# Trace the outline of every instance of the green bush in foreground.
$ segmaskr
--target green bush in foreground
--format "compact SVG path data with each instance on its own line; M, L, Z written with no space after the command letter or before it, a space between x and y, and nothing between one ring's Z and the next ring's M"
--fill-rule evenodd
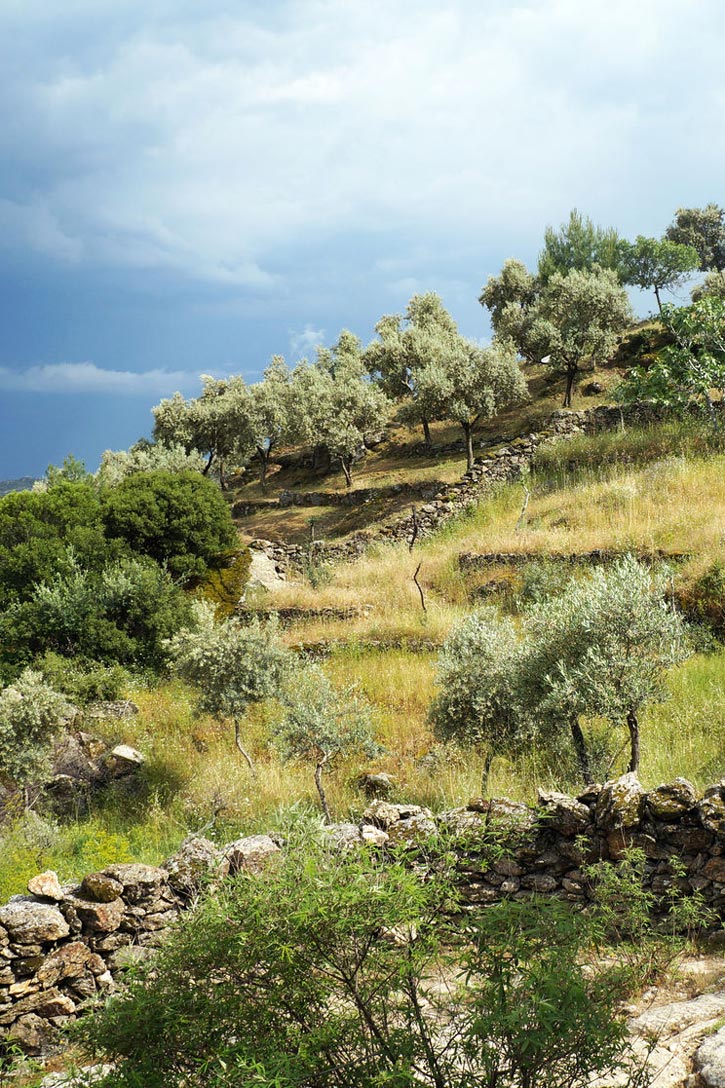
M404 865L361 854L332 856L310 845L292 852L260 877L244 875L185 919L149 969L142 970L127 990L81 1024L79 1032L88 1052L118 1063L105 1083L116 1088L174 1088L191 1084L201 1088L408 1088L433 1085L437 1088L569 1088L622 1066L626 1029L615 1011L615 993L606 971L583 972L578 960L589 939L584 921L556 902L505 903L451 923L456 896L443 874L428 880Z

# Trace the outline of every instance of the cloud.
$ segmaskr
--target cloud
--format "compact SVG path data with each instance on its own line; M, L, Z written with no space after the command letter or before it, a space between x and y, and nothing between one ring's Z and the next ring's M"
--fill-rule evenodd
M291 331L289 337L290 353L292 361L296 362L303 358L309 358L314 356L316 347L324 345L325 335L325 330L316 328L310 324L306 324L303 331L299 332Z
M0 366L0 389L15 392L51 394L109 394L127 396L169 396L177 389L182 391L198 387L200 375L188 372L156 369L139 372L103 369L90 362L38 365L20 371Z
M462 232L480 245L505 230L513 242L564 218L572 204L611 221L624 203L640 229L663 228L677 202L662 187L693 186L704 189L725 170L725 146L709 136L720 129L724 81L719 57L725 17L717 0L612 0L604 7L573 0L453 0L442 9L438 0L300 1L268 5L112 0L102 6L83 0L59 7L51 0L11 0L0 12L0 91L7 106L0 153L12 166L5 198L18 210L20 229L0 212L0 234L7 244L75 263L169 271L241 292L284 293L299 270L280 275L280 256L297 247L313 253L342 232L389 238L395 231L427 239L435 254L438 239Z

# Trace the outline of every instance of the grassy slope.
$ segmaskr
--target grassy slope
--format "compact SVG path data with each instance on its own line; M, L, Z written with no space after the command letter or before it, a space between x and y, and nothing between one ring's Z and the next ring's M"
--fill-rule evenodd
M461 574L457 556L464 551L576 552L596 547L690 551L696 554L677 576L688 579L714 559L725 560L725 458L693 429L673 426L579 440L551 451L534 480L525 531L516 532L522 497L521 485L508 486L416 548L414 557L402 545L376 545L360 562L331 569L316 588L303 580L259 601L266 607L371 604L370 614L351 621L304 620L283 633L290 645L327 648L324 666L335 683L356 680L374 705L378 734L388 753L364 767L394 774L399 797L439 807L460 804L479 791L480 758L434 745L426 714L435 689L435 656L434 647L475 604L479 585L487 579L514 580L511 570ZM194 712L191 693L177 682L130 692L142 709L137 719L109 726L109 739L134 744L148 755L146 795L113 795L87 819L60 829L36 822L5 833L0 868L0 899L22 888L30 873L51 865L66 877L127 857L155 861L169 853L188 831L202 828L219 840L273 825L280 810L294 803L315 804L314 788L309 767L282 764L266 743L274 707L255 707L247 722L247 738L259 761L259 777L254 783L234 751L230 729ZM650 785L682 773L701 785L722 776L725 747L725 651L693 658L669 677L672 698L644 716L642 780ZM491 781L493 792L531 800L538 785L576 786L572 768L548 765L543 753L531 752L514 762L496 760ZM357 482L408 480L430 470L459 473L459 462L428 464L407 455L402 440L397 453L389 448L372 454ZM360 765L353 761L330 774L327 790L337 817L358 816L365 804L354 784ZM595 721L587 726L602 750L601 773L623 766L624 755ZM424 614L411 575L419 561L428 608ZM298 472L296 480L275 478L273 486L318 487ZM511 434L532 427L532 416L507 421Z

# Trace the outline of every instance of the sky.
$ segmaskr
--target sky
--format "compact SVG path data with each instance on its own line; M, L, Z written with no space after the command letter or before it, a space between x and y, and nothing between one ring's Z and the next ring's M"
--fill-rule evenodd
M94 470L104 448L124 448L152 428L151 406L176 391L195 396L202 372L257 380L273 353L294 362L349 327L367 343L381 314L402 312L413 292L436 290L467 337L488 337L487 315L477 301L483 283L512 255L534 266L546 226L563 223L573 206L626 236L662 234L678 207L725 202L725 5L713 0L396 0L68 0L0 0L0 478L39 474L71 452ZM636 303L643 314L654 305L646 296Z

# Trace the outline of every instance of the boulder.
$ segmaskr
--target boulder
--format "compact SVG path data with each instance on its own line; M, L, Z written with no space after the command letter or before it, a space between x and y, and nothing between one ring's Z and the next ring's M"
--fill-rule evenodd
M390 797L394 790L394 782L390 775L383 772L377 773L365 773L360 775L357 780L358 787L369 799L386 799Z
M708 788L697 806L703 827L716 834L725 834L725 799L720 785Z
M34 896L50 899L57 902L63 899L63 893L56 873L49 870L35 876L28 881L28 891Z
M333 848L342 850L361 845L362 837L360 827L356 824L344 822L326 825L323 830L325 838Z
M630 772L617 779L605 783L598 797L595 811L597 826L606 830L628 830L639 826L643 815L646 795L635 773Z
M428 810L423 809L418 813L414 814L407 818L399 820L388 827L387 833L390 844L402 844L415 843L434 835L437 830L437 825Z
M139 708L132 700L118 700L114 701L101 701L88 706L83 713L84 718L91 720L123 720L139 714Z
M687 780L680 777L667 784L662 785L652 790L647 793L647 806L652 816L657 819L664 820L676 819L697 805L697 794L693 785Z
M0 909L0 923L7 931L11 941L21 944L41 944L61 939L69 935L70 931L67 921L58 907L32 899L18 897Z
M230 844L223 848L222 863L222 873L228 873L235 874L241 871L245 871L253 873L261 873L275 856L281 853L279 846L268 835L256 835L238 839Z
M8 1030L6 1037L7 1043L17 1045L26 1055L41 1056L55 1041L58 1033L56 1029L44 1019L34 1013L28 1013L17 1020Z
M109 902L99 902L84 898L80 886L67 896L63 904L63 911L68 913L69 917L77 918L83 931L93 933L110 933L118 929L122 921L125 909L125 905L122 899L118 898Z
M103 970L103 962L100 957L91 952L87 945L80 941L74 941L63 945L44 960L36 973L36 977L41 986L45 988L65 979L80 977L87 969L91 970L91 962L96 968L100 964Z
M6 1025L29 1013L33 1013L45 1019L57 1017L72 1016L76 1010L75 1003L67 996L54 987L41 990L23 997L8 1010L0 1014L0 1025Z
M587 830L590 824L591 816L589 808L584 804L566 795L552 791L539 790L538 798L540 810L540 819L546 827L551 829L568 838L573 838Z

